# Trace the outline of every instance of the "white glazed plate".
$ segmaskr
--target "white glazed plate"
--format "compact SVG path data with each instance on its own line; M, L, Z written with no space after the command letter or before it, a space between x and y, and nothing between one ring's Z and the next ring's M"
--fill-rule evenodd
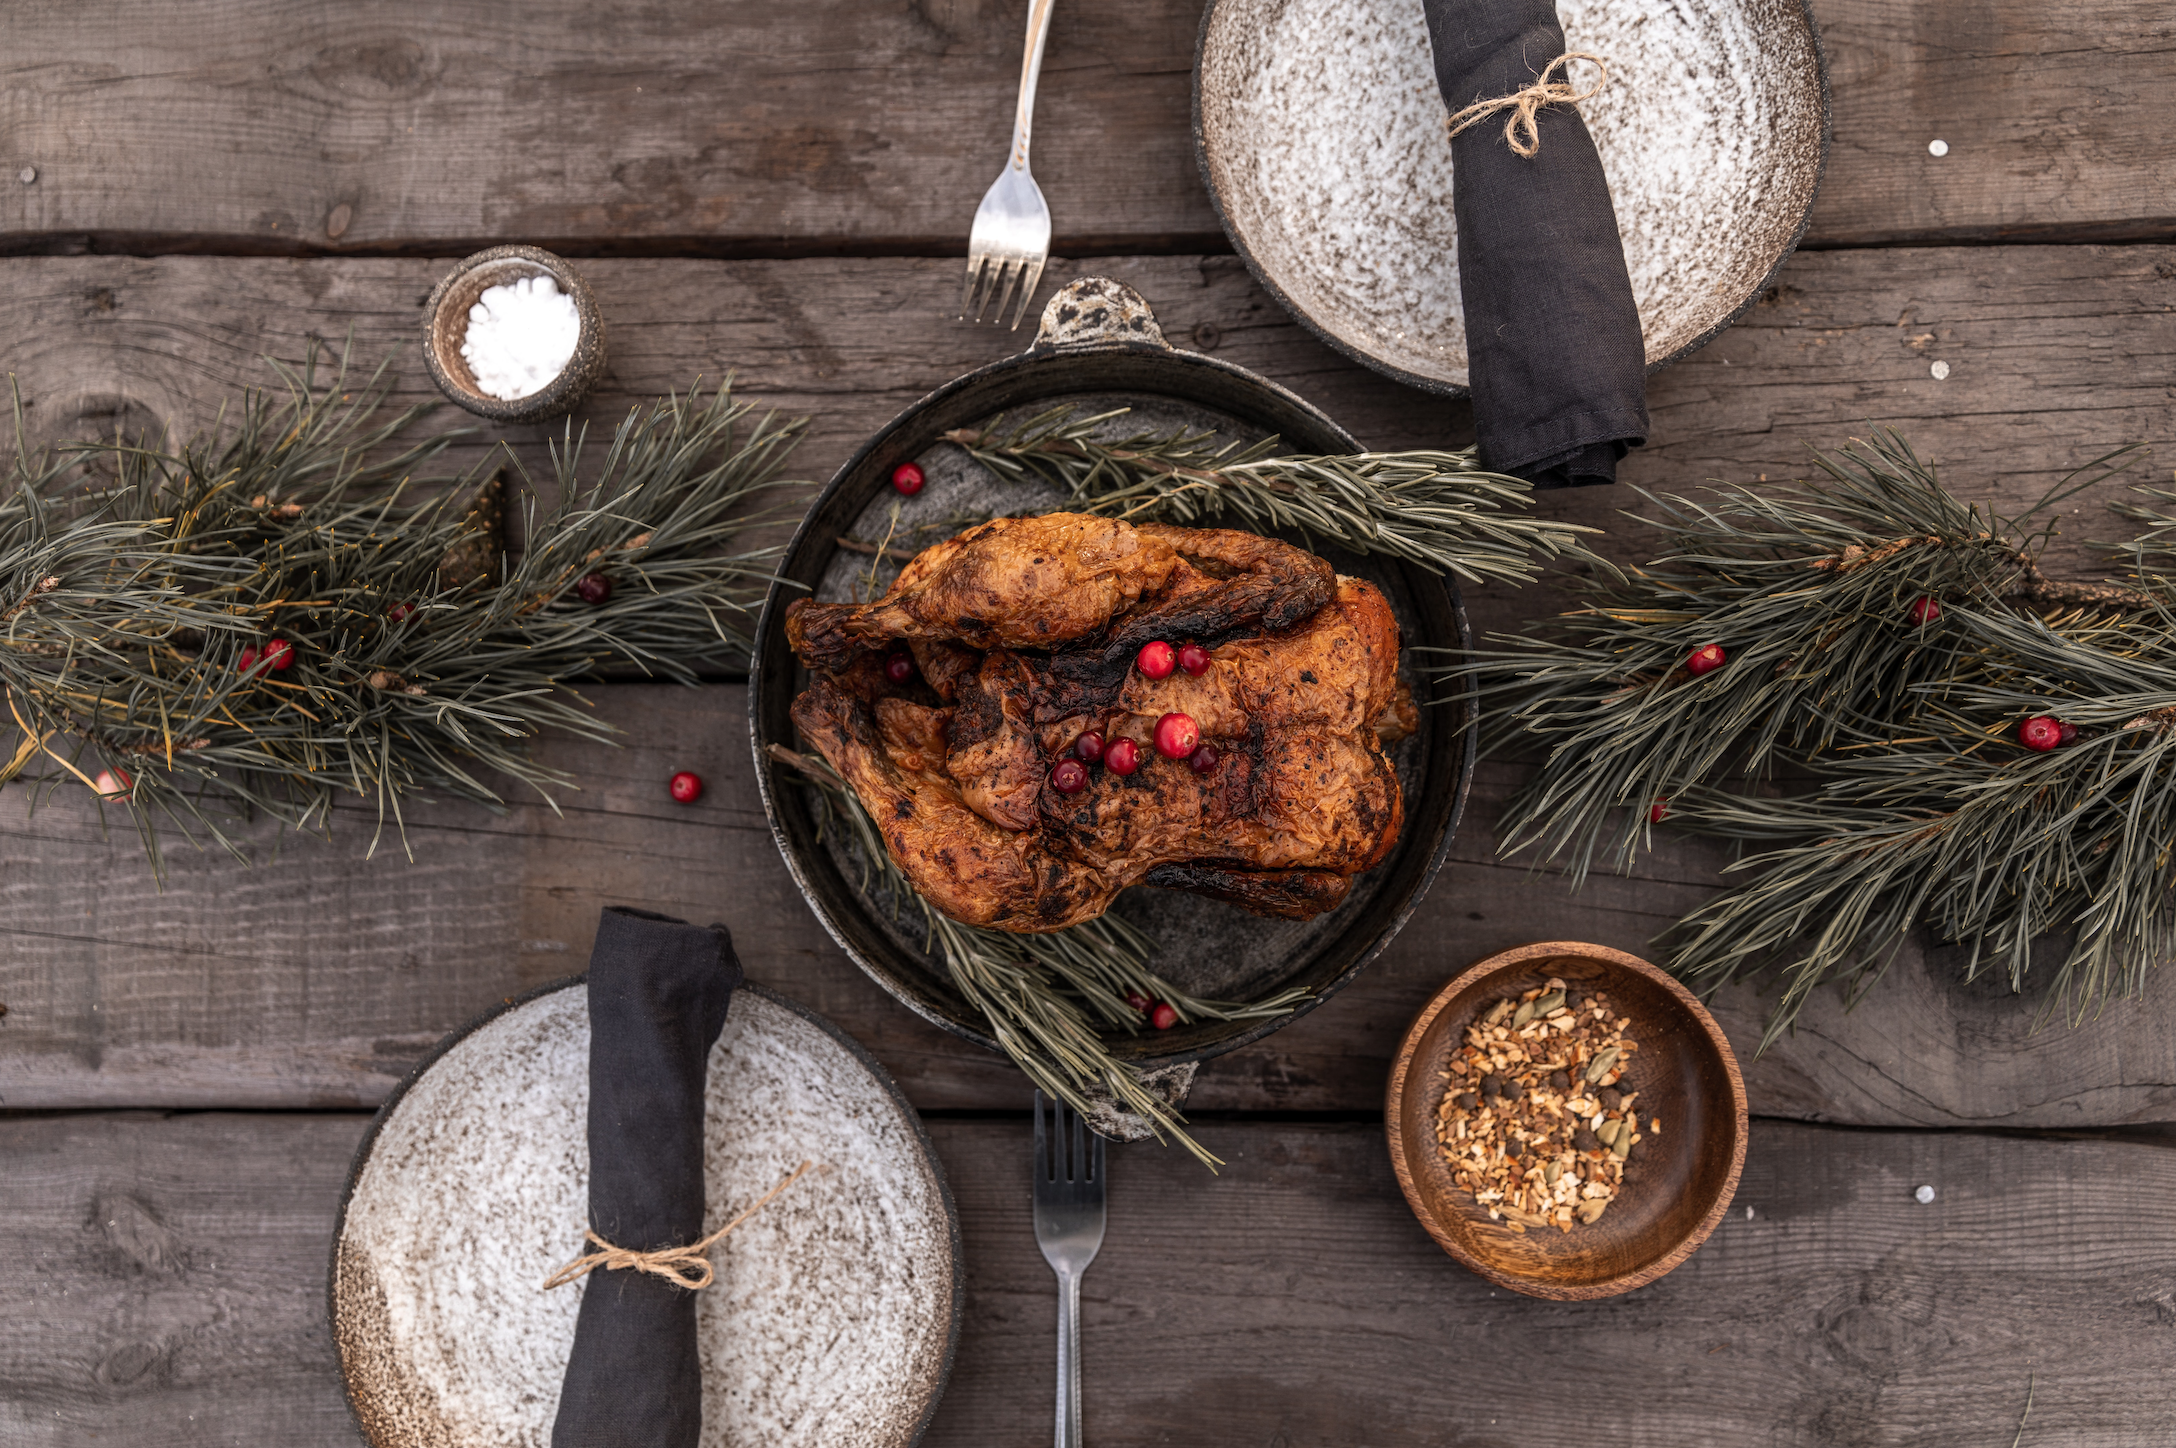
M956 1216L938 1164L916 1116L881 1069L838 1029L780 995L744 985L709 1061L706 1136L707 1231L730 1219L806 1159L819 1164L715 1249L716 1282L698 1296L705 1446L904 1448L920 1437L949 1372L962 1294ZM586 1249L588 1028L585 992L577 981L537 993L459 1032L396 1093L359 1149L335 1241L330 1297L333 1328L354 1415L375 1448L547 1448L584 1282L544 1292L543 1279Z
M1431 391L1463 396L1469 381L1452 206L1451 151L1420 0L1218 0L1204 20L1195 79L1197 145L1205 180L1236 249L1289 311L1339 350L1384 373ZM1825 162L1828 134L1825 72L1816 29L1803 0L1558 0L1568 50L1603 56L1610 83L1581 107L1610 184L1651 368L1688 353L1716 335L1761 292L1802 233ZM1592 66L1575 61L1567 78L1581 89L1592 83Z

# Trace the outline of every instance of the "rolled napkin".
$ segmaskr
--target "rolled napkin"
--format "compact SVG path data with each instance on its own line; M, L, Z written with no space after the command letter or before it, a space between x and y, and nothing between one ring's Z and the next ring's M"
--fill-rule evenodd
M588 1121L590 1230L611 1246L639 1253L686 1246L700 1239L705 1215L704 1138L706 1064L743 974L725 926L698 927L663 915L612 906L603 912L586 982L591 1032ZM694 1448L700 1435L702 1406L694 1292L663 1275L629 1267L588 1273L552 1436L553 1448Z
M1590 134L1575 107L1560 101L1527 111L1532 129L1518 123L1512 108L1493 110L1452 137L1455 222L1477 442L1483 466L1548 488L1614 482L1617 460L1648 436L1644 343L1606 178ZM1552 0L1423 0L1440 91L1451 113L1512 96L1541 83L1566 46ZM1566 66L1545 78L1561 83Z

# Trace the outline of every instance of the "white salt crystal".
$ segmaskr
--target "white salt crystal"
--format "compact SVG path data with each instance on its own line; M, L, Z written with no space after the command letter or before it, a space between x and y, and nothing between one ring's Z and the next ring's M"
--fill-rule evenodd
M535 394L557 377L575 353L581 327L574 299L559 290L553 277L541 275L487 288L471 308L461 353L482 393L508 402Z
M1922 1205L1931 1203L1935 1200L1936 1194L1935 1188L1930 1185L1921 1185L1915 1190L1914 1195L1915 1200Z
M1945 380L1950 374L1951 369L1948 361L1938 360L1932 363L1930 367L1930 375L1936 380Z
M1939 158L1947 155L1949 148L1947 142L1941 139L1936 139L1929 142L1928 149L1930 154Z

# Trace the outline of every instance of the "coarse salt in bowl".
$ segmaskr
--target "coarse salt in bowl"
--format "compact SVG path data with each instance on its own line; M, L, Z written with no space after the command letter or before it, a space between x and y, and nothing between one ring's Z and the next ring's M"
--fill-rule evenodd
M469 321L460 350L480 390L500 400L515 401L540 391L563 370L574 354L580 331L580 319L572 297L560 290L550 275L542 274L488 287L469 310Z
M449 399L470 412L497 422L534 422L561 416L575 407L601 373L605 357L602 320L586 282L565 260L536 247L512 245L493 248L464 259L437 285L426 304L425 359L434 382Z

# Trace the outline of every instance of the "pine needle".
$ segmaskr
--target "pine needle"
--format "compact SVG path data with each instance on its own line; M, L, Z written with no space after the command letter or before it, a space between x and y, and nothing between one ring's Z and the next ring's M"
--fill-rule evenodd
M1960 503L1899 436L1882 432L1842 453L1818 458L1824 480L1763 491L1723 489L1713 505L1650 495L1670 546L1654 564L1583 586L1584 606L1449 672L1481 680L1491 747L1542 747L1541 767L1506 810L1503 847L1564 864L1575 884L1597 865L1628 871L1648 848L1658 812L1664 826L1739 841L1751 849L1729 869L1735 881L1657 939L1674 971L1707 987L1770 969L1782 980L1763 1047L1787 1029L1817 987L1838 980L1858 999L1920 928L1969 947L1966 975L1997 965L2014 991L2036 978L2075 1022L2115 994L2134 992L2176 943L2169 841L2176 833L2176 588L2157 568L2173 518L2143 507L2129 510L2153 528L2125 549L2132 567L2119 581L2050 581L2037 562L2051 529L2032 520L2077 487L2073 477L2017 519ZM2019 723L2044 714L2074 726L2075 741L2047 754L2018 744ZM1727 650L1723 667L1696 677L1684 664L1692 650L1714 642ZM2068 937L2058 964L2035 968L2034 940ZM2104 477L2120 452L2088 465ZM1914 617L1924 599L1939 616Z
M801 424L754 420L728 390L668 397L632 413L614 434L592 482L581 482L584 437L570 428L551 451L560 500L547 510L527 502L526 551L485 575L453 580L447 555L478 536L468 505L483 472L431 502L407 499L448 437L401 446L427 408L386 409L387 369L351 387L345 357L322 383L315 351L298 370L274 363L283 392L246 395L231 433L169 449L140 440L71 444L34 457L19 443L10 495L0 502L0 674L21 740L0 739L11 777L42 795L105 768L131 781L112 803L134 822L157 871L166 832L245 856L235 826L256 815L324 833L336 796L370 799L398 833L404 799L443 795L503 809L507 782L546 797L578 781L529 757L527 743L548 727L604 743L614 733L576 689L609 667L693 683L702 671L743 669L775 549L743 546L742 533L760 522ZM609 602L584 603L574 585L592 571L613 580ZM290 667L274 672L259 651L275 637L288 643ZM57 767L24 774L38 749Z
M1219 443L1210 431L1121 432L1128 408L1090 414L1069 406L1050 410L1011 426L1002 418L945 435L993 473L1010 481L1037 477L1064 490L1073 509L1127 520L1190 524L1213 520L1263 533L1294 532L1309 542L1402 559L1470 583L1531 580L1547 559L1572 557L1599 562L1578 540L1595 529L1530 517L1533 488L1527 481L1479 469L1472 450L1358 454L1349 456L1279 456L1277 437L1252 444Z

